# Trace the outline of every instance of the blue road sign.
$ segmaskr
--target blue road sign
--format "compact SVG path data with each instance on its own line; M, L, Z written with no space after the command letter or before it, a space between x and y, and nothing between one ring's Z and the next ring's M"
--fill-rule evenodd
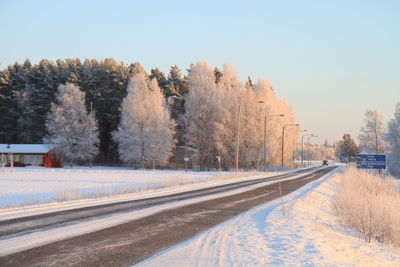
M357 168L372 169L386 169L386 155L380 154L360 154L356 155L356 164Z

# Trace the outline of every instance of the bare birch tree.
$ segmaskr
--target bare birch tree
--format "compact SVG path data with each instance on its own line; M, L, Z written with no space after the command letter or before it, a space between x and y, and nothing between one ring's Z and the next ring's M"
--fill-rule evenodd
M384 139L384 134L385 130L382 115L376 110L367 110L364 117L364 124L361 128L358 138L360 142L359 146L361 152L369 153L373 153L380 154L385 152L385 147L386 145Z

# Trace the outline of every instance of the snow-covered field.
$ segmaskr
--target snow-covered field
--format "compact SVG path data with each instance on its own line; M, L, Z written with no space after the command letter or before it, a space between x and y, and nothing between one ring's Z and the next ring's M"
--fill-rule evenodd
M391 247L380 243L367 244L357 232L344 230L336 223L336 218L331 207L331 201L335 192L335 184L338 180L333 175L344 171L340 169L335 172L305 186L299 190L285 197L285 215L282 214L279 200L273 201L257 207L201 234L189 240L175 246L139 264L139 266L276 266L400 266L400 250Z
M242 177L253 177L278 174L274 171L267 174L262 172L217 172L213 171L205 172L201 172L170 170L133 170L128 168L114 167L95 167L91 169L87 167L81 167L54 169L49 169L37 167L27 167L25 168L14 168L12 173L10 168L5 168L5 172L0 170L0 208L7 208L37 204L106 197L131 193L154 191L165 188L178 187L185 185L206 183L231 179L236 179Z

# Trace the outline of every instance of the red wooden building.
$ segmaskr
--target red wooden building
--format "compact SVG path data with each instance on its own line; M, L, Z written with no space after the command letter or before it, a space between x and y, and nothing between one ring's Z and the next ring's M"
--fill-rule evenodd
M14 166L41 166L49 168L56 168L63 167L63 162L55 157L54 149L54 145L48 144L0 144L0 154L6 162L6 166L10 166L12 161Z

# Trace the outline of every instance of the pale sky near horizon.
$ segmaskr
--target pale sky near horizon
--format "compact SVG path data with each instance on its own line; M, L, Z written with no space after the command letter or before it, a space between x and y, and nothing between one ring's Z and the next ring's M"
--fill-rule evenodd
M139 62L148 70L158 67L166 73L175 64L185 71L191 63L204 60L219 68L225 63L233 64L243 81L250 75L253 80L268 79L280 97L285 98L293 107L296 116L303 129L318 135L318 142L338 140L344 133L350 133L356 140L366 109L376 109L382 113L386 121L393 117L395 105L400 99L400 1L265 1L134 1L64 0L56 1L0 0L0 70L17 61L21 63L28 57L32 63L38 63L40 59L91 58L102 59L110 57L126 63Z

